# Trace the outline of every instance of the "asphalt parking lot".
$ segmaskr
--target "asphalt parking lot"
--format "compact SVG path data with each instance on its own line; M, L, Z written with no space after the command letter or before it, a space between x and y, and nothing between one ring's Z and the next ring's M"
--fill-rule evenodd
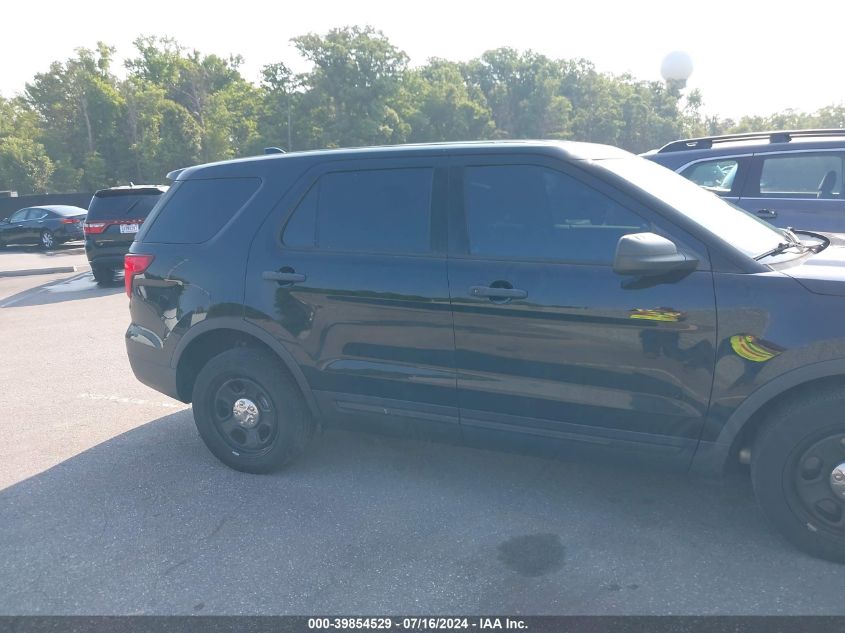
M337 431L325 431L302 460L284 472L268 476L243 475L221 466L203 446L195 430L189 408L141 385L132 376L122 343L128 315L122 283L99 289L87 272L0 278L0 559L0 614L733 614L845 614L841 566L809 558L786 545L764 520L744 479L722 487L676 475L594 463L566 462Z

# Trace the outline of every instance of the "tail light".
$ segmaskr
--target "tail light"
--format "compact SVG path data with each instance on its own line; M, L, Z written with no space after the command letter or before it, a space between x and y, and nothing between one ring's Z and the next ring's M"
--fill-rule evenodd
M99 234L103 233L107 227L107 223L102 222L96 223L98 222L93 223L85 222L83 225L83 230L86 235Z
M80 220L77 218L64 218L60 220L61 225L62 224L79 224Z
M145 272L154 259L153 255L134 254L130 253L125 255L124 260L125 289L128 297L131 297L133 279L137 275Z

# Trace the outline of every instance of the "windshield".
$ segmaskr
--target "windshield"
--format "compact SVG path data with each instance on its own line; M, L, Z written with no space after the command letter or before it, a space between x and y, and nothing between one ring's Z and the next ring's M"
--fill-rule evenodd
M605 159L599 162L605 168L628 181L635 186L667 203L707 230L723 239L748 256L754 257L774 248L784 240L784 235L774 227L666 168L650 161L637 157L616 159Z

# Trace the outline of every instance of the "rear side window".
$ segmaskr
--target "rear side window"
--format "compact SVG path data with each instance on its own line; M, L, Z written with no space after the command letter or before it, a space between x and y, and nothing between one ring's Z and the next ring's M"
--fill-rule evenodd
M428 253L431 249L431 210L433 169L428 168L396 169L335 172L323 175L300 202L285 228L283 239L286 246L357 252Z
M843 157L833 154L798 154L791 156L763 158L759 187L760 194L768 197L789 198L839 198L842 190L843 166Z
M261 181L257 178L225 178L221 179L191 180L177 182L173 193L160 210L144 237L144 241L164 243L195 244L205 242L216 234L230 218L238 212L258 189Z
M145 219L161 197L162 192L155 193L94 196L89 206L88 213L88 221L95 220Z

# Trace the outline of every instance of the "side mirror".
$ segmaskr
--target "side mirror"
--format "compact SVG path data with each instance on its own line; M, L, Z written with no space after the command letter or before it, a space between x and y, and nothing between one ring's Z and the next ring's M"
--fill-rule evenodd
M684 270L693 270L699 262L679 252L675 243L659 235L649 232L624 235L618 240L613 266L614 272L621 275L654 276Z

